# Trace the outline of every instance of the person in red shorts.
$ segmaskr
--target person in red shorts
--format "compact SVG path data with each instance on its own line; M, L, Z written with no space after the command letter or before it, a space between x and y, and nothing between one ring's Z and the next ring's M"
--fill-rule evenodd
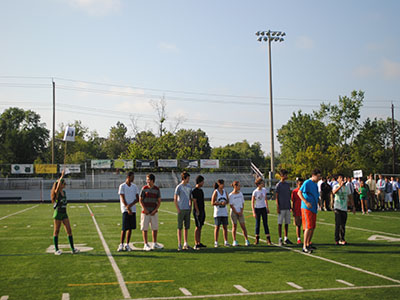
M301 206L301 202L302 202L299 196L298 197L298 192L304 181L302 178L296 178L296 182L297 186L292 192L291 196L293 211L294 222L296 226L297 242L297 244L301 244L301 229L302 223Z
M312 171L312 177L304 182L299 190L298 195L302 201L301 205L302 217L302 223L304 231L304 235L303 252L308 253L313 253L311 252L317 248L311 246L311 241L316 225L316 218L318 205L319 195L317 183L321 177L321 172L318 168Z

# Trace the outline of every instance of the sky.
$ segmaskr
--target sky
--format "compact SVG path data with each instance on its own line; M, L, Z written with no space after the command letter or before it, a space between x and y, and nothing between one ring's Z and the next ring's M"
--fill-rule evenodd
M166 1L104 0L5 0L0 2L0 113L11 106L34 110L40 114L48 129L52 130L52 80L56 87L56 127L79 120L92 131L97 131L100 136L107 137L110 129L119 121L124 123L132 135L132 123L139 130L156 130L157 115L152 103L164 97L166 102L167 120L166 128L172 130L177 123L182 128L201 129L206 132L213 147L234 143L246 139L249 143L260 142L265 153L271 153L271 144L269 106L268 44L257 42L256 32L270 30L286 32L285 41L272 43L272 70L274 125L275 135L296 111L310 112L317 110L322 102L336 104L340 96L349 96L353 90L365 91L365 100L361 119L391 117L391 102L395 107L395 118L400 114L400 21L398 17L400 2L396 0L374 1L370 0L304 1L174 0ZM275 150L279 151L279 145L275 139Z

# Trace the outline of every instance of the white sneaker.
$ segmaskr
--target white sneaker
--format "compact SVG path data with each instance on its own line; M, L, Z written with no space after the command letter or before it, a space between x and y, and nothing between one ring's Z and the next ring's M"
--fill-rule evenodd
M146 251L151 251L152 250L150 246L148 244L144 244L144 246L143 250Z
M79 249L75 248L72 250L72 254L77 254L81 251Z
M250 246L250 244L249 240L246 240L245 242L245 246Z
M60 250L58 250L53 253L56 255L61 255L62 253L62 251Z
M282 246L282 239L279 239L278 246Z
M118 247L117 251L119 252L124 251L124 247L123 244L120 244Z
M217 248L218 248L218 242L216 240L214 243L214 247Z
M230 247L231 245L227 242L229 241L225 241L224 244L225 247Z
M132 251L132 250L129 245L130 244L125 244L124 250L129 252Z
M235 240L232 245L232 246L237 247L235 246L239 246L239 243Z
M163 249L163 246L157 243L153 243L152 248L153 249Z

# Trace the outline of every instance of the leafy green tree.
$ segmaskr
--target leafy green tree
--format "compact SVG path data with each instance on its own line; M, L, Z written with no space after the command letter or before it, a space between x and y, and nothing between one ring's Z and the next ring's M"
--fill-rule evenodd
M126 135L128 129L127 128L123 123L119 122L117 122L116 126L111 127L108 138L107 139L104 143L104 150L107 154L108 158L112 159L116 159L117 158L123 153L127 150L129 143L129 139Z
M194 159L209 158L211 154L211 148L208 137L206 133L200 129L196 131L191 129L181 129L175 133L176 138L177 145L176 156L177 159Z
M45 128L45 124L40 122L40 115L31 110L24 110L20 108L12 107L7 109L1 114L0 121L0 163L32 163L38 158L42 159L49 139L49 130Z

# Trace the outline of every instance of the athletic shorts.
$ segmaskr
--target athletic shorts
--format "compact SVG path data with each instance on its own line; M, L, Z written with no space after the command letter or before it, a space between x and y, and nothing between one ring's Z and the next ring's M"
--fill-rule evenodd
M194 209L193 214L195 222L195 226L199 228L202 228L204 224L205 220L205 211L201 211L200 210L199 215L197 215L195 210Z
M228 225L228 217L214 217L215 225L217 226L224 225Z
M239 216L239 215L233 212L233 210L230 211L230 216L232 223L236 225L238 220L239 222L239 223L243 224L245 223L245 219L243 214Z
M385 202L387 203L392 202L392 194L390 193L385 193Z
M278 224L280 224L280 225L284 223L285 224L290 224L291 222L290 210L286 209L287 210L280 210L280 213L278 215Z
M136 229L136 213L130 214L127 213L129 212L124 212L122 215L122 231L130 230L132 229Z
M149 225L150 224L151 224L151 228L153 231L158 230L158 213L157 213L154 215L153 216L149 214L149 215L142 213L141 216L141 223L140 223L142 232L143 231L148 231Z
M183 227L183 222L185 225L185 229L190 229L190 210L180 210L177 217L178 219L178 224L177 228L180 229L184 228Z
M302 217L300 216L294 216L294 222L296 226L302 226Z
M64 213L59 212L57 211L59 210L55 209L53 214L53 218L57 220L61 220L68 219L68 216L66 212Z
M303 229L314 229L316 226L316 213L314 213L311 211L307 209L303 209L303 208L301 209L302 213L302 221Z

